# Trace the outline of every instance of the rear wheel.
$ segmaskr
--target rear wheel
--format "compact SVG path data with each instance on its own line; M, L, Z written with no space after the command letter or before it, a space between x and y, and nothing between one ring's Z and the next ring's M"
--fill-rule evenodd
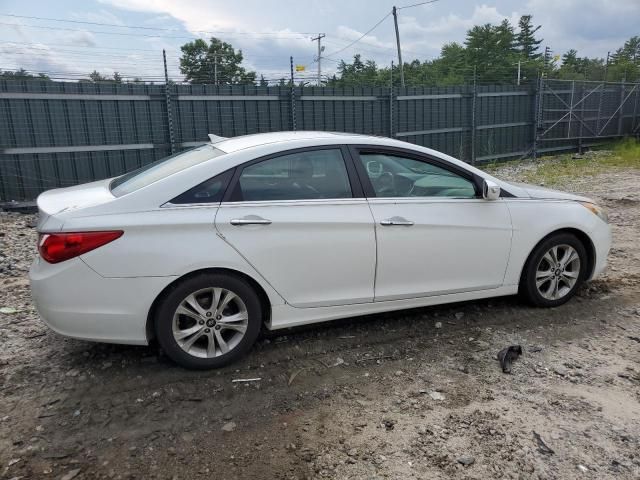
M532 253L525 266L520 285L520 292L523 297L535 306L546 307L558 306L568 301L575 293L586 277L588 260L586 249L580 240L572 234L560 233L552 236L542 242Z
M157 310L155 326L158 342L170 358L178 364L187 368L204 369L221 367L234 361L247 352L255 341L260 331L262 315L261 303L258 296L250 285L239 277L217 274L202 274L185 280L172 289L161 302Z

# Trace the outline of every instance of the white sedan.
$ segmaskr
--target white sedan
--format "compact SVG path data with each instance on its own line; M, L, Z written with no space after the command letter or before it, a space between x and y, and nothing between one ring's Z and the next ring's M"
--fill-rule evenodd
M605 212L587 198L532 186L506 183L446 154L388 138L325 132L278 132L226 139L211 135L211 143L156 162L117 178L46 192L39 196L39 255L29 272L34 300L44 321L59 334L86 340L145 345L155 338L173 361L190 368L211 368L228 364L249 350L263 327L277 329L359 315L519 293L532 304L549 308L570 300L582 282L604 270L612 236Z

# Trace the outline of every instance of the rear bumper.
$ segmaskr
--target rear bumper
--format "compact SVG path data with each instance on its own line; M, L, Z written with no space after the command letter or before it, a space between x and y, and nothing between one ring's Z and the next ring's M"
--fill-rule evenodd
M79 257L57 264L50 264L38 257L32 265L29 275L34 302L43 321L53 330L62 335L78 339L114 343L146 345L148 341L146 331L146 323L149 310L155 298L175 277L104 278L88 267Z
M600 221L598 227L591 232L591 237L595 251L595 263L590 280L601 274L605 269L607 265L607 259L612 243L612 237L610 225Z

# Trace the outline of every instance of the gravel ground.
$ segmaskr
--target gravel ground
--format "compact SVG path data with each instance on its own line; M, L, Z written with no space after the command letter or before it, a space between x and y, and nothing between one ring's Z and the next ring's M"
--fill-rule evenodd
M95 344L61 338L42 325L31 303L26 273L35 251L34 216L0 212L0 478L163 478L364 478L567 479L640 478L640 244L640 171L619 170L573 181L563 187L596 198L609 209L615 237L608 270L603 277L590 283L568 305L548 310L528 308L512 297L370 316L272 334L260 340L250 355L235 365L212 372L188 372L173 365L154 348ZM494 356L502 347L516 343L523 345L523 355L514 363L512 375L503 374ZM529 166L505 167L497 175L517 180ZM256 382L233 383L242 378L261 378Z

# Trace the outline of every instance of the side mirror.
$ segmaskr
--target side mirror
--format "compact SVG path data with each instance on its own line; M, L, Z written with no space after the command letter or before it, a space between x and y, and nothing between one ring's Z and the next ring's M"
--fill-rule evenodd
M490 180L483 180L483 198L486 200L495 200L499 199L501 191L500 186Z

